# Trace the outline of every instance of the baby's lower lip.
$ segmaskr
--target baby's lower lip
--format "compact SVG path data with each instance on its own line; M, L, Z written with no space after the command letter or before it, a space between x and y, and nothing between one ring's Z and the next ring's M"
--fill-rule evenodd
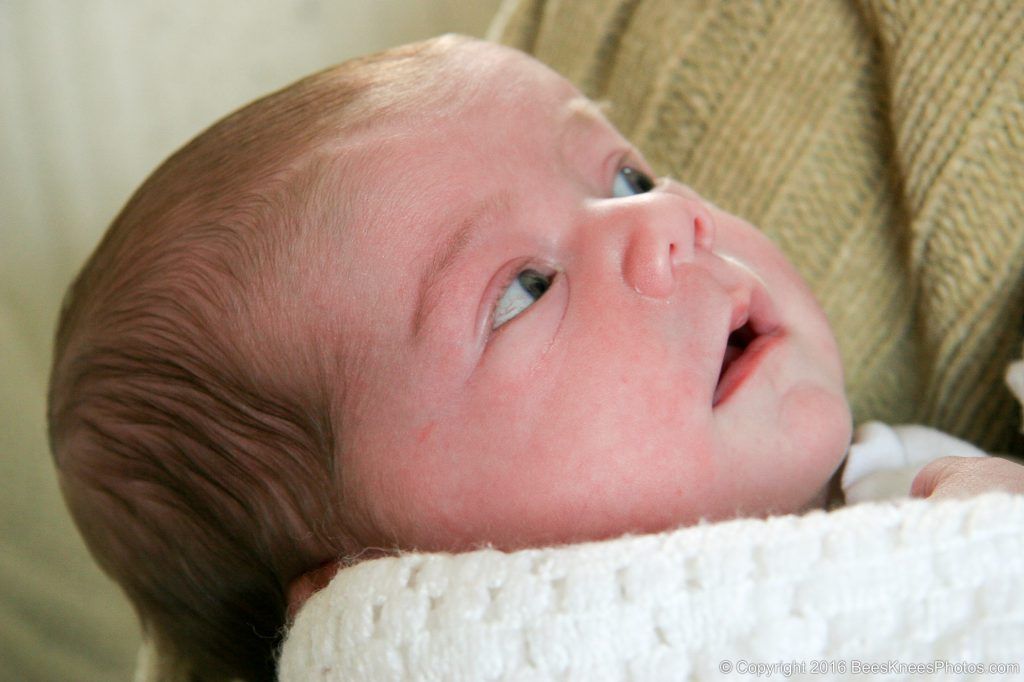
M720 377L713 395L712 407L716 407L728 400L747 380L759 367L763 359L782 339L781 335L775 333L758 336L730 362Z

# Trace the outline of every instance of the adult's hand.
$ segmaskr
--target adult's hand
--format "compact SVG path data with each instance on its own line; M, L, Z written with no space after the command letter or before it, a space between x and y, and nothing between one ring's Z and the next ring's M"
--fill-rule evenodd
M968 497L991 491L1003 491L1024 495L1024 465L1002 458L993 456L984 458L966 457L942 457L931 462L918 472L912 483L911 495L915 497L930 498L955 498Z

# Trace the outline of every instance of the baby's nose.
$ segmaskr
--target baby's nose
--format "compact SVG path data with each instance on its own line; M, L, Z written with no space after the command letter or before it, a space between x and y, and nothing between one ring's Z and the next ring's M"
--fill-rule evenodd
M710 211L701 199L685 196L671 190L663 190L636 198L640 216L631 222L631 229L623 254L623 275L626 282L641 295L653 298L667 298L675 289L676 269L683 264L693 261L696 248L711 249L714 241L714 223Z

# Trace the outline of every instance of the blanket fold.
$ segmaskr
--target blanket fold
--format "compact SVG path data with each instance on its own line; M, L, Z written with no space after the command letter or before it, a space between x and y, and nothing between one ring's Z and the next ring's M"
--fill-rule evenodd
M703 525L660 534L511 553L483 550L458 555L414 554L365 562L343 571L303 607L287 637L280 661L282 682L318 680L675 680L720 678L723 664L818 660L923 663L935 662L1024 663L1024 497L993 493L969 500L868 503L832 512ZM821 679L820 675L799 671L789 679Z

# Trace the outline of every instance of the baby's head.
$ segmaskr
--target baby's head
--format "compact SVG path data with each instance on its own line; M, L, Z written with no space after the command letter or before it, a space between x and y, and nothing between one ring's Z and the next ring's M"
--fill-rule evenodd
M357 557L366 547L459 551L488 543L506 549L660 530L705 519L799 511L818 504L849 443L850 423L836 344L815 299L780 252L758 231L674 181L656 181L641 156L570 83L521 53L466 39L445 37L341 65L257 102L215 125L166 162L131 199L69 292L58 335L50 397L51 439L65 497L94 555L131 597L150 636L204 670L268 677L291 582L323 564Z

